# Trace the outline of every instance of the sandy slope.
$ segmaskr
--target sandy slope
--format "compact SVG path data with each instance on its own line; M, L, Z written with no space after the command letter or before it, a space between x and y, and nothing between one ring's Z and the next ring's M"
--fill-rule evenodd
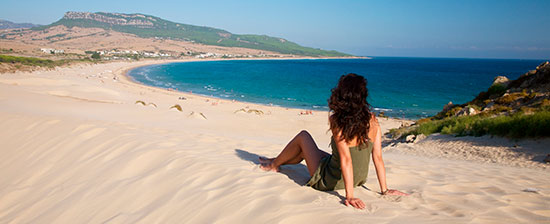
M200 44L187 41L149 38L142 38L132 34L124 33L98 28L85 28L77 27L69 28L61 25L42 30L32 30L28 29L23 31L17 30L0 30L0 35L5 35L5 39L0 39L0 49L11 49L26 56L55 57L57 56L42 53L40 48L48 48L61 49L68 53L84 54L87 50L91 51L104 50L109 51L113 49L158 52L162 51L167 52L175 56L189 51L196 52L209 52L223 54L237 54L256 55L263 54L287 56L292 56L269 51L235 47L228 47Z
M321 148L328 149L327 113L318 112L311 116L298 116L299 110L217 100L137 85L126 81L120 74L127 68L152 62L119 63L88 66L83 65L49 71L0 75L0 223L211 223L303 223L307 222L328 223L440 223L445 222L460 223L501 222L550 223L550 175L547 170L490 164L441 157L436 152L447 145L434 139L425 140L423 150L413 154L403 153L403 145L384 150L389 186L411 193L409 197L380 196L373 167L364 188L356 188L356 195L366 202L368 208L362 211L346 207L339 202L344 192L321 192L302 186L309 178L304 165L284 166L281 173L262 172L255 161L258 155L275 156L294 134L303 129L309 130ZM380 119L384 129L399 126L400 121ZM262 110L264 115L234 111L245 108ZM182 105L183 112L168 108L175 104ZM137 99L157 106L134 104ZM476 140L465 139L462 146ZM183 95L188 100L178 100Z

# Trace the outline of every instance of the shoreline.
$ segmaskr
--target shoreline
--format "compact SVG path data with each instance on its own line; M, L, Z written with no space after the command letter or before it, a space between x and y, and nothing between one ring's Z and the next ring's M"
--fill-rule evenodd
M217 100L229 102L235 100L235 101L271 107L276 107L301 110L307 110L319 112L328 112L328 107L327 110L312 108L302 108L289 106L279 105L275 105L267 103L252 102L243 100L232 99L228 99L215 96L210 96L196 93L192 93L184 91L178 90L172 90L165 88L149 85L137 81L132 78L129 74L130 71L139 68L154 65L161 65L174 63L195 62L223 61L255 60L320 60L343 59L362 59L369 60L373 58L367 57L363 58L359 57L355 57L333 58L329 57L323 58L304 57L290 58L286 58L275 57L271 58L235 58L225 59L221 58L213 59L198 59L194 58L173 60L161 61L139 65L133 66L125 69L121 72L121 76L127 81L138 85L150 87L171 92L176 92L182 94L187 94L195 96L199 96L205 98L212 98ZM415 119L409 118L388 116L388 118L403 121L407 123L414 122L422 118ZM376 108L374 106L372 112L389 110L386 108Z
M192 96L199 97L206 99L210 99L212 98L216 100L222 101L226 103L232 102L233 100L226 99L214 96L208 96L200 94L181 91L179 90L172 90L165 88L149 85L144 84L137 81L132 78L128 73L132 70L137 68L149 66L154 65L160 65L173 63L196 62L219 61L252 60L293 60L316 59L342 59L340 58L307 58L267 58L233 59L197 59L193 58L180 60L159 61L158 63L149 63L142 65L137 65L129 67L125 69L121 72L121 77L123 77L126 82L132 83L139 86L153 88L162 91L166 91L172 93L176 93L184 95L186 97ZM259 105L269 107L277 107L285 109L289 109L304 110L300 108L289 107L285 107L281 105L274 105L264 104L246 101L236 100L234 101L238 102L247 103L255 105ZM314 110L321 112L329 112L324 110Z

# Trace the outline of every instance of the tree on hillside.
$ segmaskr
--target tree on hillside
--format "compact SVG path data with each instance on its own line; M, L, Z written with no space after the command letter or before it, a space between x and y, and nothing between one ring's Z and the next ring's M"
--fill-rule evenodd
M92 54L91 58L94 59L100 59L100 54L97 52L96 52Z

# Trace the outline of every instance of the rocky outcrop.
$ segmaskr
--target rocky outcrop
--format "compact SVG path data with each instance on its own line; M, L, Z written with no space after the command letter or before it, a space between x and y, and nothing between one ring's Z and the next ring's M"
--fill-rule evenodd
M547 61L538 66L537 66L536 70L529 71L518 78L518 79L511 82L508 87L510 90L510 92L517 92L525 90L529 91L538 92L550 92L550 63Z
M114 13L109 15L105 15L97 13L83 12L66 12L63 18L66 19L73 20L80 19L91 20L112 25L129 26L136 26L142 28L154 28L154 23L150 20L155 18L148 18L147 16L139 14L128 15L126 14L116 14Z
M466 106L456 113L454 116L466 116L475 115L479 113L476 109L471 106Z
M494 80L492 86L497 85L501 85L505 87L507 87L510 81L507 77L503 76L496 76Z
M510 80L504 76L497 76L488 91L482 92L473 100L465 104L457 105L450 103L444 106L442 111L432 118L435 119L440 119L453 116L466 116L475 115L480 113L497 114L512 114L520 111L528 113L541 107L550 106L550 62L544 62L532 70L522 75L517 80Z

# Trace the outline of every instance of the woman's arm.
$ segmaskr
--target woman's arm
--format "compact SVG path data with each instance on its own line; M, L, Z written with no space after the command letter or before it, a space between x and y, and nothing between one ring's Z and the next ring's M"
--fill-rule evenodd
M354 182L352 161L350 153L349 147L345 141L345 140L341 139L340 133L333 132L333 136L340 158L340 163L342 174L344 181L346 196L345 202L346 206L350 205L356 208L361 209L365 208L365 204L358 198L355 198L353 194Z
M382 158L381 141L381 133L380 128L378 124L378 122L371 122L371 130L375 132L373 140L373 146L372 157L376 171L381 192L386 192L387 188L384 163Z
M381 132L380 127L375 117L373 117L371 124L369 136L375 136L372 138L373 142L373 146L372 157L376 171L380 188L382 194L397 195L408 195L408 194L401 192L397 190L391 190L387 188L386 177L384 162L382 157L381 142Z

